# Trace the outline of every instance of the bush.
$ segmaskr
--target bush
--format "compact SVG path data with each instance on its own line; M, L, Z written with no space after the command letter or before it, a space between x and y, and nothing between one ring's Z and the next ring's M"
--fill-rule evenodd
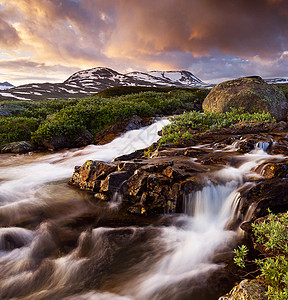
M31 134L38 128L40 121L40 120L36 118L18 117L2 117L0 120L0 145L1 147L5 144L13 142L22 141L29 141L31 138Z
M288 212L281 214L275 215L269 211L269 215L265 221L256 224L252 224L253 232L256 238L256 242L260 244L264 247L265 251L269 253L269 257L262 259L256 259L255 261L259 268L261 273L261 277L266 285L266 294L270 300L280 300L288 299ZM238 250L234 250L235 255L234 261L239 267L244 268L245 266L245 259L248 251L245 245L241 245Z
M181 115L172 117L170 119L172 123L164 127L162 131L162 137L160 141L162 144L171 142L176 143L182 138L186 139L193 136L189 133L196 130L200 132L208 130L216 130L225 127L231 128L235 126L236 123L242 122L247 125L259 122L267 122L276 121L271 117L270 113L245 113L243 109L231 109L231 111L224 113L200 113L199 111L185 112Z
M38 126L33 126L26 137L30 139L30 135L34 145L42 146L43 141L50 141L57 136L65 136L71 144L85 130L89 130L93 135L113 124L136 115L143 117L151 117L157 114L172 115L177 109L191 110L196 102L200 107L207 91L196 89L184 89L164 88L154 88L158 91L148 88L148 91L125 95L117 97L111 97L107 99L96 97L66 100L47 100L42 102L22 101L4 101L0 102L0 108L9 112L9 117L4 116L3 119L20 117L28 119L37 119ZM7 142L18 141L16 133L12 138L11 134L6 140ZM139 91L138 86L136 89L127 87L129 91ZM5 125L0 133L4 134L6 132ZM23 138L23 130L19 137ZM117 89L121 91L123 87ZM166 91L174 91L170 93ZM199 96L203 98L199 100Z

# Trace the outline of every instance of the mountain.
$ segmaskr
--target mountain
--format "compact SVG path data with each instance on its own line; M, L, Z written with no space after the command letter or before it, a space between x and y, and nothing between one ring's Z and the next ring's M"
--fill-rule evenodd
M276 78L264 79L266 83L267 82L269 84L288 84L288 77L283 77L285 78Z
M3 83L0 83L0 90L5 90L9 89L14 88L14 86L8 82L7 81Z
M60 98L77 98L92 95L107 88L117 86L140 86L161 87L165 86L188 87L206 87L205 83L188 71L154 71L146 73L142 72L131 72L126 74L122 74L108 68L102 67L99 67L77 72L72 75L62 83L49 83L29 84L16 87L4 92L0 92L0 101L5 99L10 100L14 99L23 100L38 100Z

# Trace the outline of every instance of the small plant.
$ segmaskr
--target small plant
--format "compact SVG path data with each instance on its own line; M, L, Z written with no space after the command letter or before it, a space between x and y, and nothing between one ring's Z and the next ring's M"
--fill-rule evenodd
M288 299L288 212L276 215L269 210L269 214L266 220L256 224L252 224L253 232L256 238L256 242L261 244L266 252L269 253L269 257L262 259L256 259L255 261L259 268L261 273L261 277L266 286L266 294L270 300L281 300ZM248 253L247 247L244 244L234 251L235 254L234 261L239 267L244 268L245 266L246 257Z

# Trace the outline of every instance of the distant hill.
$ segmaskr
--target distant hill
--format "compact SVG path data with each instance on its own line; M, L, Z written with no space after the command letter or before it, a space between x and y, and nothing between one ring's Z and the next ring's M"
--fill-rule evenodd
M154 71L146 73L142 72L131 72L126 74L122 74L108 68L102 67L98 67L87 70L80 71L75 73L62 83L50 83L28 84L9 89L10 91L0 92L0 100L38 100L60 98L75 98L88 96L104 90L111 87L122 86L136 86L159 87L171 86L187 88L198 87L206 87L207 85L189 71Z
M7 81L3 83L0 83L0 90L5 90L9 89L14 88L14 86L8 82Z
M263 79L269 84L288 84L288 77L283 77L285 78L277 78Z

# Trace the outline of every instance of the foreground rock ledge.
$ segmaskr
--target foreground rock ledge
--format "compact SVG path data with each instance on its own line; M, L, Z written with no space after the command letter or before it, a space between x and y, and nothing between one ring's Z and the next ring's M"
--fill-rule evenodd
M128 211L132 213L150 215L177 212L183 212L183 196L202 189L207 183L207 178L215 184L222 184L218 179L213 177L213 171L219 170L228 165L237 166L237 157L254 149L258 143L267 145L267 151L271 154L281 154L288 155L288 139L285 132L282 128L276 133L268 133L230 134L226 130L218 131L218 135L214 132L203 134L198 144L209 144L209 148L199 148L192 146L177 148L172 145L157 146L153 145L154 151L146 151L149 155L153 154L153 158L146 157L143 149L128 155L124 155L113 162L96 161L88 160L81 166L77 166L69 183L81 189L93 193L98 200L110 201L115 193L121 194L123 199L129 206ZM244 215L253 202L257 206L254 216L258 218L265 215L268 207L281 211L287 209L286 189L288 188L288 160L284 158L280 160L276 158L263 163L253 171L262 175L262 180L255 176L255 185L251 190L242 192L241 214ZM234 150L225 151L233 142Z

